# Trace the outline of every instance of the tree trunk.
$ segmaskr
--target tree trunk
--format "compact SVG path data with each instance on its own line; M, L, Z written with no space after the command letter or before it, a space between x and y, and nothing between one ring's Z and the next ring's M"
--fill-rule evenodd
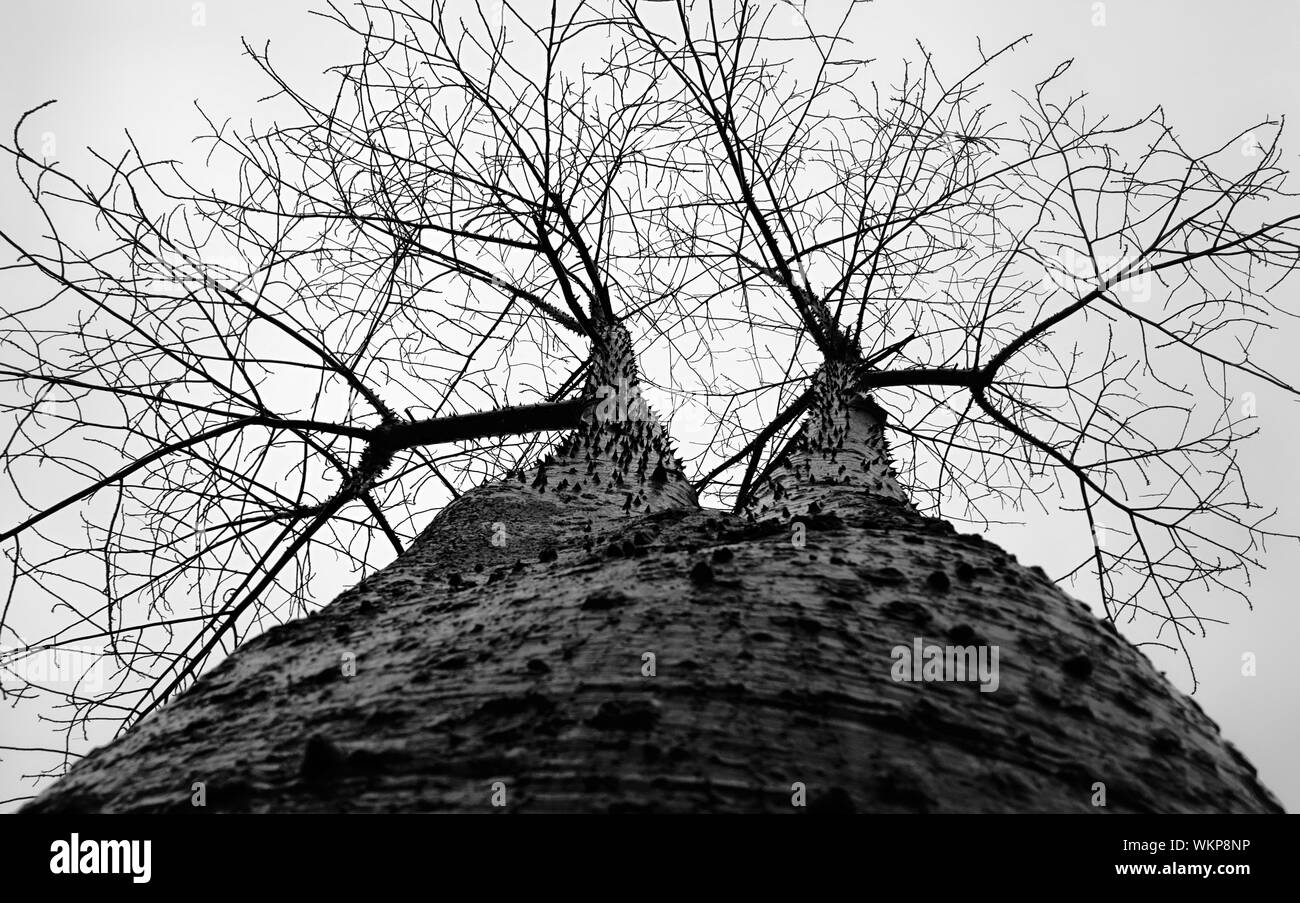
M1174 689L1133 646L1045 577L988 542L916 513L894 481L881 440L883 414L826 368L820 396L789 459L744 514L699 510L654 415L623 421L592 416L546 466L467 494L446 508L409 551L311 617L275 628L243 646L169 706L83 760L26 811L189 811L198 781L211 811L491 811L501 803L509 811L1210 812L1281 811L1254 771L1197 705ZM913 650L923 645L998 647L996 690L969 680L904 680L897 647ZM635 380L634 371L596 376Z

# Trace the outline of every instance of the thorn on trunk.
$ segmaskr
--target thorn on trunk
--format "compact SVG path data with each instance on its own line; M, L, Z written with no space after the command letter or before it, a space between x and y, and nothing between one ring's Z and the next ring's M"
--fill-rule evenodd
M715 577L714 571L708 562L700 561L693 566L689 574L691 581L698 585L707 585L713 582Z
M1093 665L1089 657L1084 654L1077 654L1068 658L1062 663L1062 667L1066 674L1080 680L1086 679L1093 673Z
M956 643L962 645L968 645L976 642L977 638L977 634L973 628L966 624L960 624L953 627L947 631L947 636Z
M344 756L334 743L324 736L318 734L310 737L305 746L299 769L300 776L311 783L326 779L341 770L344 762Z

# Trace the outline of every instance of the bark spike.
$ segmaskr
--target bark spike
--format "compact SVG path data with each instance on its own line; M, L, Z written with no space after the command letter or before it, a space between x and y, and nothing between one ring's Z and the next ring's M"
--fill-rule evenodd
M828 510L859 506L869 498L884 499L912 509L911 499L894 472L884 431L887 413L865 392L857 387L858 362L828 360L813 377L813 401L788 456L778 462L772 474L758 485L745 508L759 518L775 516L796 517L809 510L810 504Z

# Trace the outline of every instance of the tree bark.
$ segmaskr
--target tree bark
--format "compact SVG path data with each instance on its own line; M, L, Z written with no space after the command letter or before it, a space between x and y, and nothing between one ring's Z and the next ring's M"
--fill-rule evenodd
M207 811L484 812L502 803L507 811L805 812L1280 812L1250 765L1195 703L1178 692L1137 649L1046 578L989 542L917 513L897 489L882 444L883 413L832 380L822 390L791 458L744 514L699 510L654 414L633 422L589 419L545 467L470 492L444 510L406 553L311 617L276 627L240 648L170 705L84 760L25 809L37 812L191 811L195 782L204 784ZM895 646L998 646L997 690L983 693L974 681L896 681Z

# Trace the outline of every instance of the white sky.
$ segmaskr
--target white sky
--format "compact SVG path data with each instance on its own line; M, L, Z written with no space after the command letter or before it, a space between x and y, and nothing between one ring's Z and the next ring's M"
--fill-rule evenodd
M204 5L178 0L7 0L0 12L0 127L7 136L21 111L52 97L60 99L36 129L56 136L59 160L77 166L86 145L120 153L128 128L148 156L196 160L189 139L202 129L192 101L198 99L217 117L245 118L268 87L241 53L240 36L257 45L270 39L273 58L293 82L312 81L325 66L351 57L351 44L340 30L304 13L311 4L297 0L208 0ZM1212 0L1108 0L1101 26L1093 0L878 0L861 18L861 54L887 61L914 54L916 38L950 67L973 62L976 37L988 48L1028 32L1035 36L1029 47L995 73L1009 87L1028 89L1058 61L1074 58L1073 83L1093 94L1091 109L1130 119L1158 104L1192 147L1217 142L1256 120L1300 111L1300 3L1290 0L1227 4ZM1259 769L1262 780L1295 812L1300 806L1300 660L1293 647L1300 630L1294 588L1300 584L1300 557L1295 546L1278 543L1268 549L1265 571L1252 590L1253 611L1225 602L1230 624L1189 645L1202 683L1195 699ZM1294 450L1300 437L1300 411L1294 401L1260 390L1258 408L1259 437L1248 444L1242 462L1257 499L1283 508L1278 528L1300 532L1300 496ZM998 528L989 536L1026 562L1058 574L1073 562L1078 536L1065 534L1063 520L1033 516L1024 528ZM1299 327L1288 323L1261 348L1284 380L1300 382L1290 347ZM32 792L20 778L36 764L30 754L0 756L0 800ZM0 711L0 745L41 742L30 711ZM14 178L0 174L0 211L13 209ZM1157 657L1156 662L1184 689L1190 685L1180 664ZM1292 132L1286 164L1300 170L1300 137ZM1241 657L1247 651L1257 656L1258 676L1241 675ZM202 6L203 26L193 23Z

